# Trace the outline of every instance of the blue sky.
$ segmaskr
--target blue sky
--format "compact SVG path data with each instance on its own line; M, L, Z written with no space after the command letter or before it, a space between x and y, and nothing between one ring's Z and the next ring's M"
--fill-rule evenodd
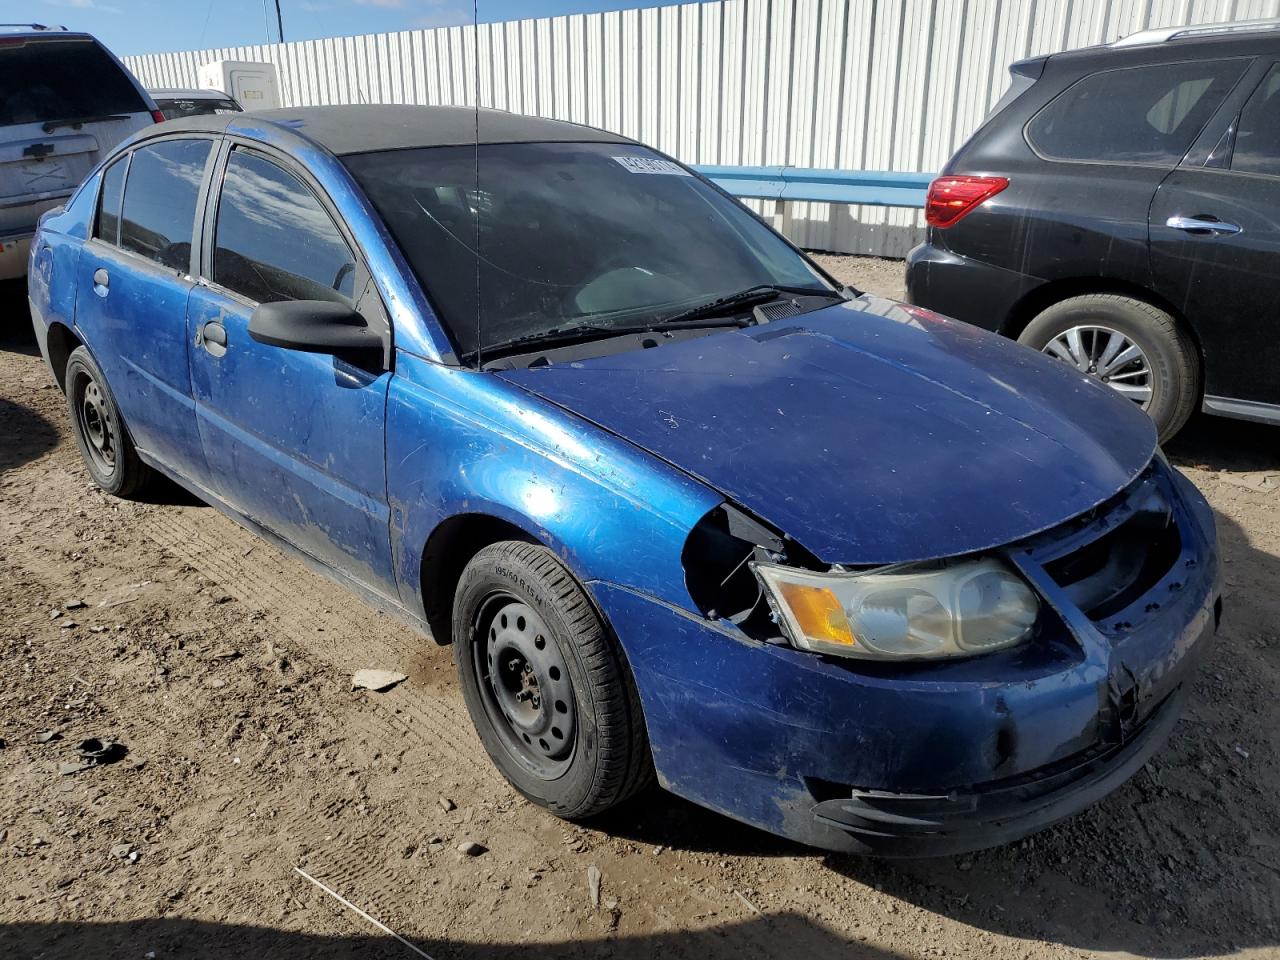
M260 43L275 38L274 0L11 0L0 0L0 22L35 21L61 24L94 34L119 55ZM472 0L281 0L286 40L295 40L449 25L472 21ZM482 22L660 5L674 0L477 0ZM270 22L264 8L270 8Z

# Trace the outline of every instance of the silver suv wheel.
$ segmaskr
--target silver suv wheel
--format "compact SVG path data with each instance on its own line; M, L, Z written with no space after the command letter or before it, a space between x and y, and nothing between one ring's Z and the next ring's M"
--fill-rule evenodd
M1041 350L1046 353L1074 366L1082 373L1099 380L1140 405L1145 411L1150 404L1153 394L1150 362L1141 348L1121 332L1108 327L1096 325L1081 325L1072 327L1051 338Z

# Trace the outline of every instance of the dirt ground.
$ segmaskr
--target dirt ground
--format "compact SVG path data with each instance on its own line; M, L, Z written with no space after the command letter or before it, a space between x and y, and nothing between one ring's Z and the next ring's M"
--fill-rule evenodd
M92 488L68 434L64 402L39 359L21 301L9 296L0 316L0 958L413 957L412 953L296 874L302 868L438 960L571 957L674 958L804 957L867 960L938 957L1280 956L1280 430L1198 417L1170 447L1171 458L1206 492L1218 515L1228 590L1223 632L1171 742L1134 780L1095 808L1028 841L968 857L901 863L825 855L733 823L654 790L589 827L568 826L518 798L496 775L471 731L447 651L385 618L177 490L163 487L146 504L115 501ZM901 286L901 264L844 259L833 264L847 279L887 293ZM86 737L111 738L128 747L117 763L61 774ZM352 692L350 674L361 666L400 669L411 679L388 693ZM600 904L592 905L589 868L602 872ZM486 846L478 857L458 852L466 840Z

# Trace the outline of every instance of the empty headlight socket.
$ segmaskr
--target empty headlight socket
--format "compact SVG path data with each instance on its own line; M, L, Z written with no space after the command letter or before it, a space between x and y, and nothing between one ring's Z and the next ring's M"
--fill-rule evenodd
M690 532L682 552L682 561L689 593L700 612L709 619L730 621L754 639L770 642L785 643L780 627L774 622L760 582L750 567L750 561L788 564L812 570L824 570L824 565L795 541L777 532L732 504L725 502L708 512Z

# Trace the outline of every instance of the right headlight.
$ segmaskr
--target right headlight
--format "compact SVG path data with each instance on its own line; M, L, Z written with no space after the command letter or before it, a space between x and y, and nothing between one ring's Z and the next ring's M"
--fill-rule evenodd
M987 558L931 568L891 567L861 573L818 573L764 562L752 565L767 590L793 644L802 649L848 657L883 660L962 657L1004 649L1025 640L1032 632L1038 616L1039 600L1025 581L997 559Z

